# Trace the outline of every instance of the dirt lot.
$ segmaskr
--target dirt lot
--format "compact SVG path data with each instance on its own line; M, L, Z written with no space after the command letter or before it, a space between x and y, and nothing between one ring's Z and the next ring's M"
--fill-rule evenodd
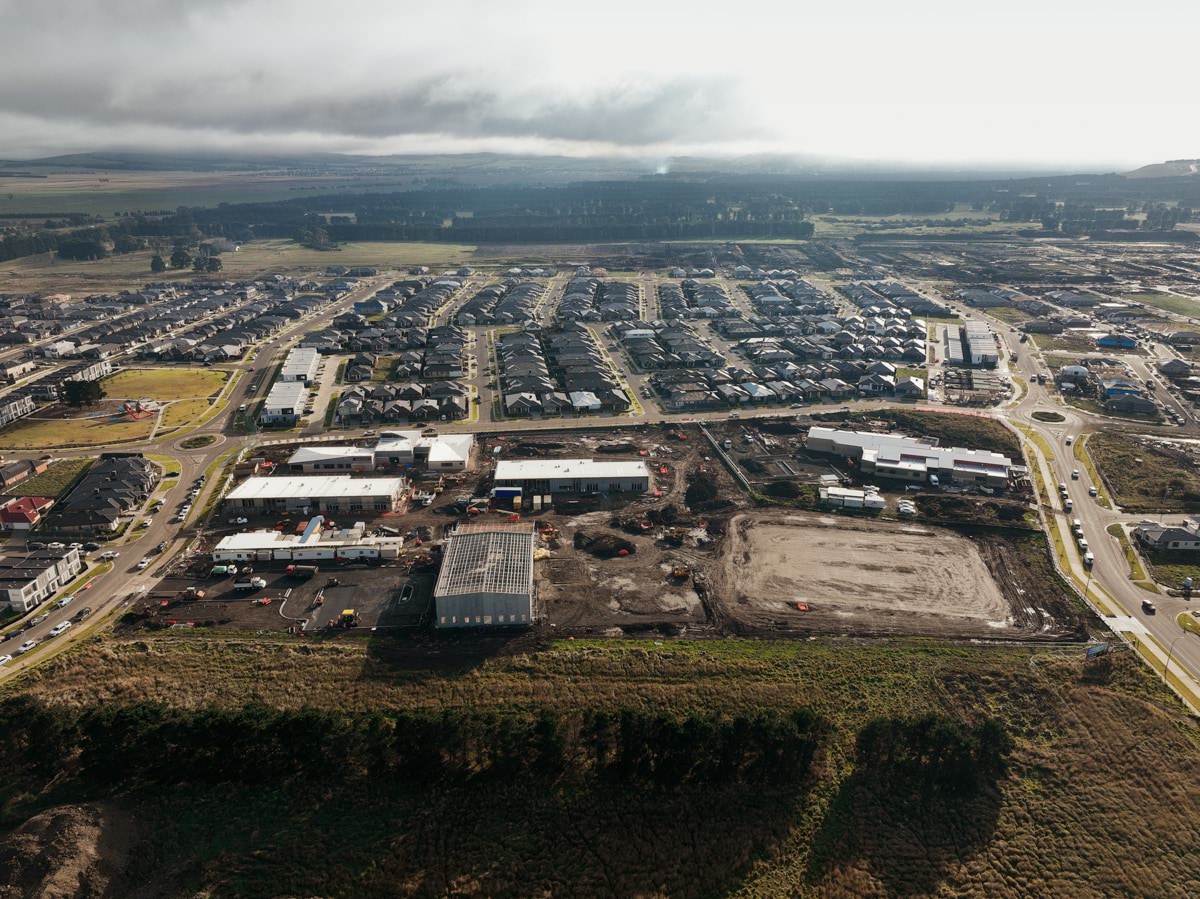
M985 555L976 541L941 528L799 512L795 514L737 515L731 520L713 587L714 602L729 628L736 632L773 631L812 631L865 634L919 634L1006 639L1072 635L1079 625L1068 604L1042 601L1035 581L1009 577L1006 591L992 573L1005 571L1007 553L989 550ZM807 610L797 609L797 603L807 603Z

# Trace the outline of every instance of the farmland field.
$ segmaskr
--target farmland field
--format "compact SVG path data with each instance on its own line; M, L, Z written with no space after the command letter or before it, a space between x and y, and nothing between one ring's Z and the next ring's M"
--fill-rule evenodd
M66 841L40 844L37 827L25 831L22 845L54 854L102 851L112 861L112 894L129 893L134 885L158 894L389 896L422 895L918 896L1141 895L1185 897L1199 878L1200 731L1168 692L1125 651L1083 667L1082 652L896 640L874 644L843 640L541 643L529 638L446 643L432 662L425 646L392 639L329 642L204 637L197 635L97 639L50 662L3 691L11 699L34 703L10 710L0 737L10 768L2 793L3 826L10 830L30 818L74 824ZM436 714L446 727L470 713L497 722L646 709L661 716L786 714L805 709L828 724L810 776L799 783L736 784L691 781L671 788L532 771L515 778L481 768L474 776L428 780L395 768L362 767L351 760L386 745L393 715ZM120 786L77 767L70 751L46 767L10 741L25 737L38 708L73 715L104 709L94 728L133 701L154 700L175 709L195 741L209 741L197 713L214 694L252 720L267 721L274 706L298 710L283 725L289 758L312 739L319 777L286 778L277 754L226 771L224 784L208 783L195 765L175 769L143 764L132 784ZM927 716L970 724L991 713L1014 742L1007 768L976 790L926 793L869 765L862 738L877 723ZM373 741L336 748L338 730L309 735L322 708L345 717L343 727L367 727ZM129 748L152 761L159 736ZM121 842L96 844L94 833L121 833ZM320 864L294 864L317 845ZM130 723L163 714L146 706ZM172 755L187 750L187 743L161 747ZM331 767L325 751L346 762ZM35 740L58 739L44 728Z

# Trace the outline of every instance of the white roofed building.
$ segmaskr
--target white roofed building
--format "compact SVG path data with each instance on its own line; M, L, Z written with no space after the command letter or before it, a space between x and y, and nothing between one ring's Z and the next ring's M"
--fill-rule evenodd
M569 492L585 494L631 493L635 494L647 492L650 486L650 471L645 461L601 461L589 459L574 459L548 460L508 460L497 463L494 478L494 487L521 487L524 493L540 494Z
M301 476L250 477L232 490L224 500L226 510L256 513L270 513L280 511L298 511L304 514L330 513L347 514L395 512L400 508L407 488L407 481L404 477L356 478L345 475Z
M1008 457L990 451L938 446L916 438L870 432L848 431L823 427L812 427L809 432L806 445L809 450L834 454L861 461L861 472L910 481L929 481L931 477L958 484L980 484L991 487L1006 487L1013 463Z
M369 472L375 469L375 454L373 449L368 447L315 445L302 447L292 454L287 461L289 470L298 473L351 472Z
M277 380L272 387L258 415L258 423L265 426L276 425L290 426L295 424L299 419L307 397L307 388L303 382Z

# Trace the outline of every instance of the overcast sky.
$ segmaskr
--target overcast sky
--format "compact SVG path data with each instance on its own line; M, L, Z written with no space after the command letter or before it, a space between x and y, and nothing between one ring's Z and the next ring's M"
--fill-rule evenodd
M965 0L803 0L722 2L475 0L95 0L0 0L0 157L15 158L100 149L395 153L498 151L663 158L671 155L775 152L924 164L1037 165L1110 169L1200 155L1194 61L1200 2L1028 0L982 3Z

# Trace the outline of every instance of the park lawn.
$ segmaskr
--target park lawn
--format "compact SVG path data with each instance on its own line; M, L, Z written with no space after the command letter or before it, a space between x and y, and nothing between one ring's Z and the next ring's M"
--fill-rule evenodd
M172 402L163 410L160 431L170 430L194 423L210 408L211 404L208 399L185 399Z
M162 402L180 399L209 398L218 393L230 372L216 369L174 368L134 368L120 371L103 380L102 385L107 394L107 400L118 403L127 399L136 400L147 398Z
M101 446L144 439L149 436L153 427L153 415L136 421L124 417L114 421L110 415L96 418L79 417L56 419L25 418L14 423L0 432L0 445L16 450L35 450L74 446Z
M89 458L73 458L56 461L50 464L46 471L32 477L8 490L8 494L14 496L39 496L53 498L58 498L66 489L93 460Z

